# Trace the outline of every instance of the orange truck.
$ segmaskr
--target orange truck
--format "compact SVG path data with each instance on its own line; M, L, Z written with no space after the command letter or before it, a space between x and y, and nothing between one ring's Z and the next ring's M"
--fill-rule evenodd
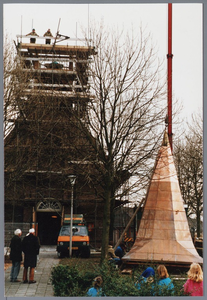
M72 254L76 254L76 256L79 256L87 258L90 257L90 251L89 240L88 229L86 223L84 222L83 215L81 214L75 214L73 215L72 234L73 232L72 239ZM60 230L57 242L57 253L58 257L62 257L70 255L69 254L70 232L70 219L71 221L70 215L66 214L65 213L63 225Z

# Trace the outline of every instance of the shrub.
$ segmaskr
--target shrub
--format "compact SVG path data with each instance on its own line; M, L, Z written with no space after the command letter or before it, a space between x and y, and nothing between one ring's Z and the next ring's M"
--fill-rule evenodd
M55 267L54 267L51 273L52 284L54 288L54 296L84 296L87 289L91 284L92 281L94 277L94 273L92 272L85 272L85 274L82 274L77 267L78 266L69 267L66 265L59 265Z
M70 266L66 265L59 265L54 267L51 274L52 282L54 289L54 296L86 296L87 291L92 285L92 281L96 276L101 275L103 279L103 291L106 296L165 296L184 296L183 289L182 291L183 281L177 281L173 282L174 286L174 290L170 291L163 287L161 294L159 287L156 285L157 279L156 277L154 283L148 283L142 282L140 290L135 287L136 278L138 278L142 272L136 273L135 271L132 276L120 274L122 273L119 270L115 269L113 265L109 265L106 261L101 267L96 265L92 266L92 268L87 268L87 264L84 269L81 264L78 263Z

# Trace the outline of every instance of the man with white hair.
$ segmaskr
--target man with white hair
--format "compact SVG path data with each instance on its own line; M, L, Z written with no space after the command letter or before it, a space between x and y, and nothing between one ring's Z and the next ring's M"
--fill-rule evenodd
M37 262L37 255L39 254L39 250L40 246L38 238L35 236L35 232L34 228L31 228L29 231L29 235L26 235L23 240L22 245L22 249L24 253L24 264L23 279L23 283L35 283L37 282L34 279L34 273ZM29 277L29 282L27 278L28 268L30 268Z
M22 231L20 229L16 229L14 232L14 235L12 239L11 238L10 249L10 258L12 261L12 266L10 276L10 281L13 282L21 282L17 278L19 274L21 261L22 261L22 244L20 236L22 235Z

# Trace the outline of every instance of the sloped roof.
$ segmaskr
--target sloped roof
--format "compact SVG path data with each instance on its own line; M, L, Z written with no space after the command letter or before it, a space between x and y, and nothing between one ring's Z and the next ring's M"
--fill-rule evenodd
M165 132L162 145L159 151L154 171L151 180L138 233L134 244L130 251L122 258L125 263L130 262L145 262L150 261L166 263L181 264L188 264L194 262L201 263L203 262L203 258L199 256L193 244L184 207L172 154L167 135Z

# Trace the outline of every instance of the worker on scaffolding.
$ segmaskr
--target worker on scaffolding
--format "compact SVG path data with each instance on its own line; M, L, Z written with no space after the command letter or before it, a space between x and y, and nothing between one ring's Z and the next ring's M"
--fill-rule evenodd
M31 30L33 31L26 35L27 36L40 36L36 33L35 29L33 29ZM31 37L30 39L30 43L35 43L36 42L36 38Z
M49 28L45 33L44 36L45 38L45 36L50 37L48 36L53 37L52 33L51 32ZM51 43L51 39L50 38L46 38L45 42L46 44L50 44Z

